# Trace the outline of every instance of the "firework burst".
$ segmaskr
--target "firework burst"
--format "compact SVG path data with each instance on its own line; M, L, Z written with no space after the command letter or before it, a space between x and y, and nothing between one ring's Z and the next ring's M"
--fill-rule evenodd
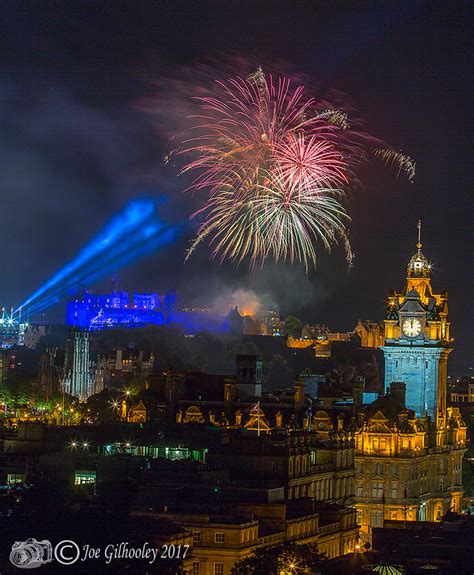
M387 163L395 163L410 176L415 166L409 158L386 147L374 146L379 141L351 129L346 112L319 106L316 100L305 95L303 86L292 87L289 79L266 77L260 67L256 73L246 78L234 78L216 83L220 96L196 98L201 112L193 117L194 123L191 136L178 152L192 157L181 171L197 173L188 189L205 195L205 205L191 216L202 221L187 253L186 260L204 239L209 242L214 257L239 261L249 258L251 266L268 259L300 262L307 270L316 264L318 243L326 250L339 243L343 245L349 265L353 261L346 224L351 220L342 203L345 193L357 179L355 169L373 153Z

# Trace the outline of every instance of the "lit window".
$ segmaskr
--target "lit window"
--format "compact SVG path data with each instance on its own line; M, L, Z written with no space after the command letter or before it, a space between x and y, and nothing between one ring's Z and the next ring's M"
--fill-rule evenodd
M213 575L224 575L224 564L220 562L214 562L214 566Z
M96 471L94 470L91 471L87 470L77 470L75 473L75 485L92 484L96 483Z
M370 515L371 515L371 527L383 527L383 518L382 511L372 511Z
M223 532L216 532L215 535L215 542L218 543L224 543L225 538Z
M12 474L7 474L7 484L24 483L26 482L26 475L24 474L10 473Z

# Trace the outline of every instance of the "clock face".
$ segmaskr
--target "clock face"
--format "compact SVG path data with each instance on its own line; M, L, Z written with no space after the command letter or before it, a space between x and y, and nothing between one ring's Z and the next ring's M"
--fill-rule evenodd
M408 318L403 320L402 327L403 332L406 336L411 337L416 337L421 333L422 329L422 324L420 319L416 318Z

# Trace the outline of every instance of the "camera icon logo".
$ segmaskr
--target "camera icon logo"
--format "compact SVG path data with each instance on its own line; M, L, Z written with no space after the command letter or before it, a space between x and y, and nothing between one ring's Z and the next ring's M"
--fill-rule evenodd
M15 542L12 546L9 558L11 563L18 568L27 569L37 568L38 567L53 560L53 551L51 542L47 540L38 541L34 538L30 538L23 542Z

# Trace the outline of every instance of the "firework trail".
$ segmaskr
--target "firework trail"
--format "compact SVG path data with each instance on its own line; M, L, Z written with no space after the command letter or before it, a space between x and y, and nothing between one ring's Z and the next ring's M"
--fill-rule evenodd
M247 78L237 77L215 83L217 95L196 97L199 113L192 116L193 124L190 136L175 153L191 158L180 172L196 174L188 189L205 195L204 205L190 216L201 220L201 224L187 252L186 260L205 239L211 246L213 257L239 262L248 258L252 266L270 259L302 263L307 271L316 264L318 243L328 251L336 244L342 244L349 266L353 257L348 236L349 216L342 202L347 191L358 186L357 169L372 156L405 172L409 180L413 179L415 165L411 159L361 130L351 127L347 112L330 108L326 103L307 96L302 85L293 87L288 78L267 76L259 69Z

